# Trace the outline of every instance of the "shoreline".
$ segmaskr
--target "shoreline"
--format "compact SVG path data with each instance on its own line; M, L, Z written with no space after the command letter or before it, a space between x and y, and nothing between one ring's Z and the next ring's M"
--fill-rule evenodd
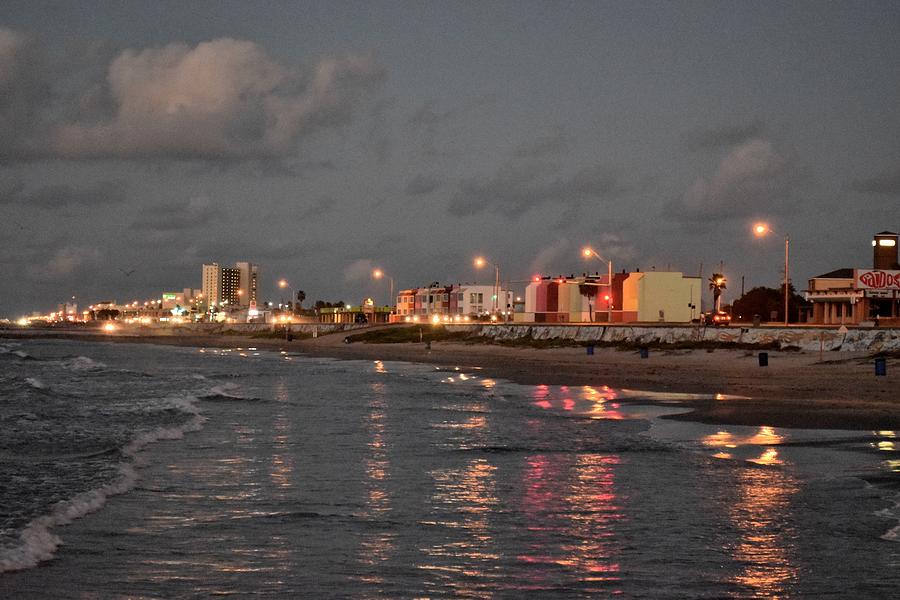
M230 348L246 347L349 360L377 360L413 362L478 371L481 375L530 385L606 386L617 389L711 395L710 399L678 400L690 411L665 418L716 424L763 426L812 429L879 430L900 430L900 403L896 389L900 360L887 357L887 376L875 377L872 357L862 352L827 352L819 363L819 352L769 351L769 366L759 367L756 351L724 349L708 350L651 350L648 358L642 359L637 352L597 347L593 356L580 347L538 349L490 344L468 344L456 342L432 342L429 350L423 343L378 344L344 343L345 332L292 340L220 335L131 335L120 333L0 330L0 338L17 339L63 338L83 341ZM620 400L651 405L655 401ZM716 400L716 394L729 397Z

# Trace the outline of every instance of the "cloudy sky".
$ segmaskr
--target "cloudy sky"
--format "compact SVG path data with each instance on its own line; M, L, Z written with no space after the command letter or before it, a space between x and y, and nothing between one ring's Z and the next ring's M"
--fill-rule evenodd
M779 285L783 258L783 236L758 241L749 234L752 221L764 217L778 233L791 235L792 280L802 289L808 277L839 267L870 266L872 233L900 229L900 10L898 2L583 2L370 2L55 2L4 0L0 10L0 317L47 309L74 295L80 301L146 299L169 289L199 287L202 262L248 260L262 264L264 296L277 299L276 279L285 277L311 299L357 301L367 295L387 301L387 283L370 278L376 265L394 278L397 287L492 279L471 265L479 253L500 264L503 280L605 269L582 261L578 250L588 242L621 269L671 269L706 276L723 265L729 281L728 301L744 286Z

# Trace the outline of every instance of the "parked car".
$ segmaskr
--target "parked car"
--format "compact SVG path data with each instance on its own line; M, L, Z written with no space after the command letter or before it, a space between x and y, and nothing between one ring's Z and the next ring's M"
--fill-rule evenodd
M723 311L712 311L705 314L704 323L709 326L724 326L730 324L731 320L731 315Z

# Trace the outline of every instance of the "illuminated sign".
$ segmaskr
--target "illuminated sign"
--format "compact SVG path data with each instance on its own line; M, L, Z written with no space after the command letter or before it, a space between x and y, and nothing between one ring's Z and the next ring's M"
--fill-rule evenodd
M163 300L168 300L172 301L176 300L177 296L177 294L173 293L164 293L162 296Z
M875 290L900 290L900 271L894 270L856 270L855 275L856 286L858 289Z

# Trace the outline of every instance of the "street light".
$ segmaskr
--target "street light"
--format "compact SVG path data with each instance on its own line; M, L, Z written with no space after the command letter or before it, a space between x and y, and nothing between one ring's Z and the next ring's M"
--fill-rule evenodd
M582 254L585 258L589 258L594 257L607 264L608 268L608 287L609 293L606 298L607 300L607 323L612 323L612 285L613 279L612 275L613 267L611 260L604 259L592 248L588 246L583 249Z
M381 279L387 277L390 283L390 288L389 305L391 308L391 312L393 312L395 307L394 290L394 281L392 277L385 275L381 269L375 269L372 274L373 278L377 279Z
M495 278L493 298L493 312L496 317L498 311L498 307L500 290L500 267L498 263L489 263L494 267L495 273ZM480 256L475 258L474 262L475 268L481 268L485 266L490 262ZM504 315L504 321L508 315ZM509 311L505 310L506 314Z
M281 289L288 288L290 292L291 296L289 297L293 298L293 289L287 280L282 278L278 283L278 284ZM285 324L285 339L288 340L289 338L289 332L290 322ZM291 313L293 316L293 300L291 300L291 306L292 308Z
M784 325L788 327L789 319L789 312L788 314L789 305L789 236L785 235L784 282ZM758 237L762 237L770 233L775 234L777 233L770 228L768 224L762 223L756 223L753 228L754 234Z

